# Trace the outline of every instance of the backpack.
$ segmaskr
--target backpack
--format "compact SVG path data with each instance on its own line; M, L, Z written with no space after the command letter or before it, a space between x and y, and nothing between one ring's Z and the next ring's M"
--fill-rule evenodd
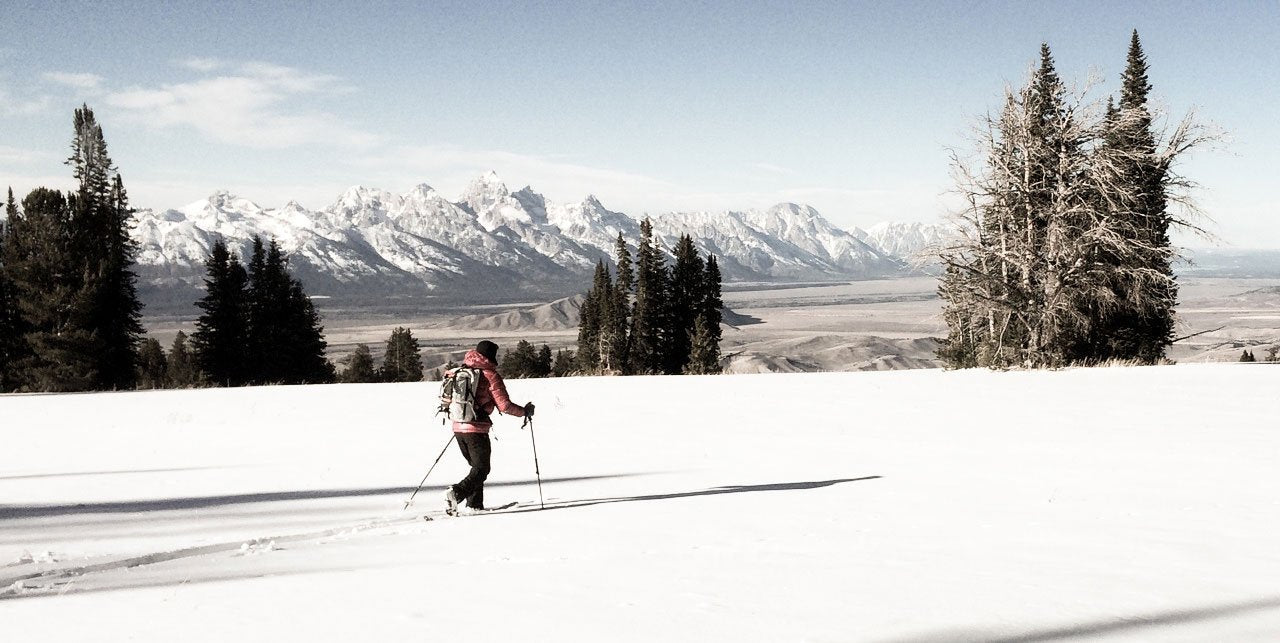
M479 369L464 366L449 370L444 374L440 391L440 405L436 414L445 414L445 420L468 422L477 419L477 414L475 406L475 398L480 376Z

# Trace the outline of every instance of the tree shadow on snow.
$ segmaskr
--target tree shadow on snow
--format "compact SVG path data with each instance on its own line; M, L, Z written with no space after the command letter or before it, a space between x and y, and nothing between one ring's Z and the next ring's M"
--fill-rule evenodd
M595 505L617 503L676 499L731 494L774 491L806 490L822 488L844 483L875 480L883 477L878 475L853 478L816 481L751 485L734 485L696 491L620 497L559 501L547 504L546 510L587 507ZM515 513L527 511L539 511L539 506L515 511L508 511L502 513Z
M1128 616L1118 616L1114 618L1038 630L1029 630L1012 634L1005 630L960 629L891 640L894 643L916 643L981 641L987 643L1043 643L1076 639L1094 638L1107 635L1129 634L1141 636L1133 631L1149 628L1183 625L1271 610L1280 608L1280 596L1262 599L1197 608L1182 609Z
M115 501L77 504L23 505L0 505L0 521L70 515L136 513L200 509L252 503L311 500L409 494L416 488L398 486L375 488L305 490L237 494L125 501ZM628 477L641 474L616 474L606 475L553 478L544 479L543 483L557 483L598 480ZM522 480L486 483L486 487L500 487L532 485L535 480ZM419 493L429 492L433 487L424 487Z

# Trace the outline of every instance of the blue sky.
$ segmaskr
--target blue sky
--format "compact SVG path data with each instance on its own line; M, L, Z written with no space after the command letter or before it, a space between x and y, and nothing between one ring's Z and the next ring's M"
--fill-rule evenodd
M513 190L528 183L558 201L579 200L593 192L609 207L635 214L673 209L746 208L786 201L809 202L840 226L868 225L884 219L935 221L948 204L948 147L964 148L973 117L998 106L1005 83L1020 83L1043 41L1051 43L1063 77L1082 81L1091 70L1101 74L1104 91L1116 89L1131 29L1138 28L1147 50L1157 100L1178 117L1192 109L1231 135L1219 150L1197 152L1181 170L1205 186L1199 198L1225 243L1243 247L1280 247L1280 199L1273 190L1279 165L1280 2L1205 3L872 2L596 3L587 2L293 3L280 2L75 4L4 0L7 27L0 35L0 179L22 192L37 184L65 185L71 111L83 100L95 108L136 205L172 208L226 188L271 207L293 199L320 209L353 183L403 191L423 181L452 196L483 171L495 169Z

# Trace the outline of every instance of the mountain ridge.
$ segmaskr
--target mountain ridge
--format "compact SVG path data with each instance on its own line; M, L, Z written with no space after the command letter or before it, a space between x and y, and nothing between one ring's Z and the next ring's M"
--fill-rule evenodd
M329 206L313 211L292 200L279 208L265 208L252 200L224 190L172 210L138 209L133 234L139 245L137 267L140 289L147 302L189 299L202 287L203 263L215 239L222 238L243 257L254 235L275 238L290 258L290 267L308 287L308 293L356 301L390 297L499 300L534 295L556 298L581 290L597 261L611 262L619 233L633 249L639 237L639 220L608 208L593 194L576 203L554 203L528 185L513 192L491 171L472 181L455 201L423 182L403 194L360 185L348 187ZM718 256L726 281L856 280L905 274L909 269L902 260L859 238L860 230L844 231L807 204L781 203L766 209L663 213L652 217L655 236L665 248L673 248L680 234L690 234L701 252Z

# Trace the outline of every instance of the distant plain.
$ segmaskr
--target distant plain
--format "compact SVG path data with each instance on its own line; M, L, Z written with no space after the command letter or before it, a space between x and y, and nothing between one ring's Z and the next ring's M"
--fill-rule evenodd
M773 372L883 370L939 367L933 353L946 333L934 277L909 277L828 284L726 284L723 299L731 313L723 330L722 351L730 372ZM422 346L427 375L482 339L491 339L508 349L522 339L557 350L575 347L577 332L577 300L474 306L452 306L434 310L406 311L374 307L328 308L319 300L331 357L337 364L360 343L368 344L377 360L391 331L398 326L409 327ZM1235 361L1246 348L1262 361L1271 347L1280 346L1280 277L1208 277L1193 275L1181 276L1178 336L1204 333L1174 343L1168 357L1179 362ZM191 334L193 320L171 317L146 320L149 334L168 346L179 329Z

